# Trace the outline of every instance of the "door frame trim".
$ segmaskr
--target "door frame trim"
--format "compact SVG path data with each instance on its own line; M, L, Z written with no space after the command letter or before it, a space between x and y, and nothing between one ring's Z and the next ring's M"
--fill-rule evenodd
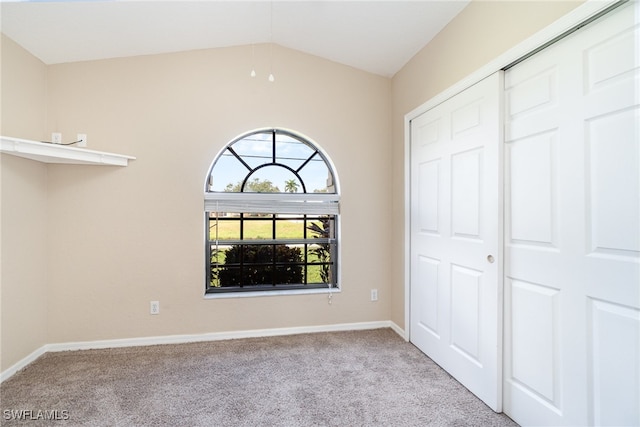
M411 334L410 311L411 285L410 281L411 243L410 235L411 193L410 183L411 177L411 145L410 122L418 116L489 76L537 50L562 35L606 10L617 3L625 3L629 0L587 0L586 2L554 22L518 44L461 80L433 97L404 116L404 258L404 293L405 297L404 306L405 313L404 326L404 340L409 342Z

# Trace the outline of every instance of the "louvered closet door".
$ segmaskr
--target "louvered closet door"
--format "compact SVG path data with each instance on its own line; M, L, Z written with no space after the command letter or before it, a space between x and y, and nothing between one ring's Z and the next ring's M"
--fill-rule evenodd
M437 106L411 121L411 232L410 341L495 410L500 410L500 324L499 283L503 273L500 269L500 218L501 206L499 201L500 97L503 76L499 72Z
M505 296L504 411L521 425L640 425L640 107L640 43L638 2L631 2L510 69L505 73L505 164Z

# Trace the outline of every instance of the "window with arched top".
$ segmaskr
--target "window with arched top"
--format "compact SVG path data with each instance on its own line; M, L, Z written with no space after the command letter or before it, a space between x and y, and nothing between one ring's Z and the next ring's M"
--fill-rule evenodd
M207 293L216 293L338 288L338 241L339 197L335 172L328 157L310 140L291 131L280 129L262 129L245 134L229 143L213 161L207 176L204 202L206 226Z

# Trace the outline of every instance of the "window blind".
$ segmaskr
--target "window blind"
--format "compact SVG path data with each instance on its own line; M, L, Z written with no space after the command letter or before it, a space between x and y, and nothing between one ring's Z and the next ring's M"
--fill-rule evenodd
M224 193L205 192L204 199L204 212L254 213L287 214L332 215L339 215L339 194L316 193Z

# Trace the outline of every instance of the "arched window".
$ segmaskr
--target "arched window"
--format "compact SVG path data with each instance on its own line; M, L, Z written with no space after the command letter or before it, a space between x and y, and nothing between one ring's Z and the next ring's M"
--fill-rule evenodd
M339 199L336 175L327 156L314 144L300 135L281 129L263 129L246 134L232 141L217 156L208 172L204 199L206 226L207 293L289 290L320 288L336 288L338 284L338 245L337 234L339 214Z

